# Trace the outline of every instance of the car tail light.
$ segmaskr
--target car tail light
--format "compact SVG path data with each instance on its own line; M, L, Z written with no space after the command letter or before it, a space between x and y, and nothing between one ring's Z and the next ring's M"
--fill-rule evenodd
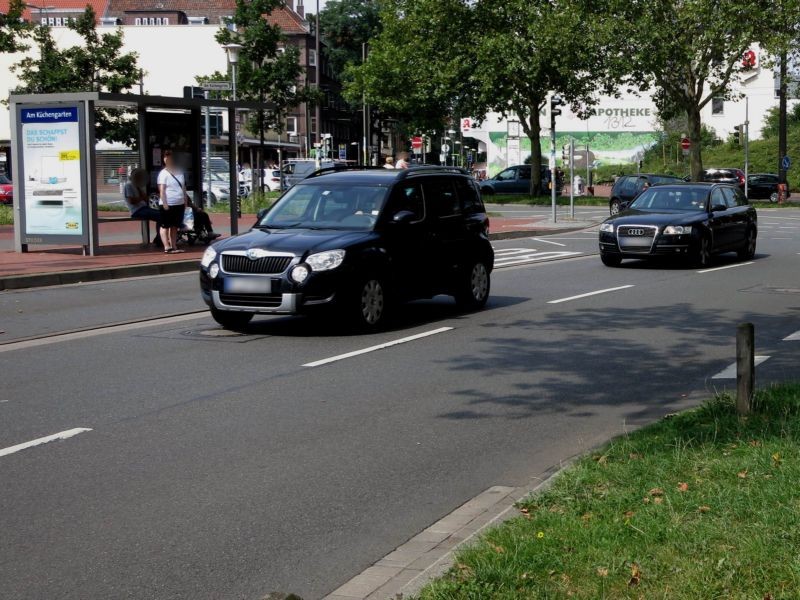
M279 178L278 178L272 178L271 181L276 183L281 181L280 180Z
M738 179L739 185L744 185L745 183L745 178L743 174L744 173L739 172L738 175Z

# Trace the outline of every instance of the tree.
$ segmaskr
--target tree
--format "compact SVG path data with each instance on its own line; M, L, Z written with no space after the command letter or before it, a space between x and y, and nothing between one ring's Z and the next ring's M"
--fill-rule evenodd
M258 110L253 121L254 128L260 132L262 143L265 128L273 129L280 134L284 131L286 113L301 103L316 100L316 92L298 84L302 70L298 48L285 44L285 38L279 26L268 23L266 16L284 4L282 0L237 0L236 9L231 22L236 25L236 32L224 26L216 35L216 40L221 44L237 43L242 46L237 67L237 98L269 102L269 109ZM263 170L263 151L261 158Z
M362 44L366 43L379 34L381 27L379 3L375 0L329 0L320 12L320 27L322 35L326 42L324 49L330 64L337 76L341 76L348 64L359 64L362 59Z
M139 82L141 76L136 53L122 53L123 35L121 29L100 35L96 28L96 14L88 4L83 14L67 26L82 37L83 45L62 49L58 48L51 34L50 28L44 25L34 28L33 39L38 49L38 56L27 56L11 68L18 73L21 84L14 92L19 93L95 92L120 93L130 89ZM135 148L138 138L138 128L129 111L117 109L97 109L96 114L97 138L124 143Z
M642 90L653 89L653 99L662 117L667 119L680 114L686 115L689 137L693 142L690 154L691 176L695 181L702 178L701 111L715 97L731 98L733 93L731 86L747 68L743 64L744 54L769 27L772 1L764 0L612 0L601 3L585 0L586 9L595 21L605 21L617 31L613 39L609 41L608 59L620 75L621 80Z
M457 107L467 88L472 60L466 60L462 53L474 28L472 24L474 13L466 0L384 0L381 4L380 18L382 29L378 36L371 41L367 60L363 65L352 63L345 69L344 84L344 96L352 104L360 103L364 99L384 114L392 116L418 131L442 129L457 111Z
M10 0L8 9L6 13L0 13L0 53L15 53L27 50L28 46L23 41L30 33L31 25L22 19L25 6L24 0Z

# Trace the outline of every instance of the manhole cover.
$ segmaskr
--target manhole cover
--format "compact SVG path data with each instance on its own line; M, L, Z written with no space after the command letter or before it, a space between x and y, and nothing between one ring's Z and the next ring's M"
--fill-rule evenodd
M219 328L221 329L215 329L195 331L190 330L182 333L185 335L193 336L198 335L207 337L220 338L245 337L245 333L227 330Z
M141 335L140 337L145 337L178 340L189 340L209 342L245 343L269 337L269 335L232 331L216 327L212 327L207 329L189 330L181 328L155 332L149 332Z

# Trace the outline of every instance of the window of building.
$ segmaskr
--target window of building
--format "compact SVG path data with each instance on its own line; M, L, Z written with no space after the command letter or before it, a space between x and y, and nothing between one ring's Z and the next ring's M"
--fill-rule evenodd
M298 128L298 118L296 117L290 116L286 118L286 132L289 134L297 134Z
M141 23L141 18L138 18L138 17L134 19L134 25L139 26L143 23Z
M316 67L317 65L317 57L316 50L312 49L309 49L308 54L308 66L311 66Z
M310 120L310 132L315 134L317 131L317 124L316 117L311 117Z
M725 103L723 98L712 98L712 115L724 115L724 105Z

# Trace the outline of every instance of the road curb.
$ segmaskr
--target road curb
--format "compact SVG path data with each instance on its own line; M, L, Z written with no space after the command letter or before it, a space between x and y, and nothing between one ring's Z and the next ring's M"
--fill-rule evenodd
M112 267L31 274L10 275L0 278L0 291L14 290L41 287L136 277L190 272L198 268L199 259L174 261ZM532 237L537 237L574 232L589 228L595 225L583 225L579 227L568 227L556 229L542 229L520 230L493 233L489 233L489 239L494 241Z
M58 272L39 273L26 275L12 275L0 278L0 291L12 290L60 285L135 277L160 275L195 271L198 267L199 259L142 264Z
M546 490L560 473L571 465L578 457L574 457L546 471L532 480L530 484L519 487L494 486L479 494L409 540L325 597L325 600L385 600L415 596L430 580L441 576L453 565L455 552L487 529L519 515L515 505L525 497Z

